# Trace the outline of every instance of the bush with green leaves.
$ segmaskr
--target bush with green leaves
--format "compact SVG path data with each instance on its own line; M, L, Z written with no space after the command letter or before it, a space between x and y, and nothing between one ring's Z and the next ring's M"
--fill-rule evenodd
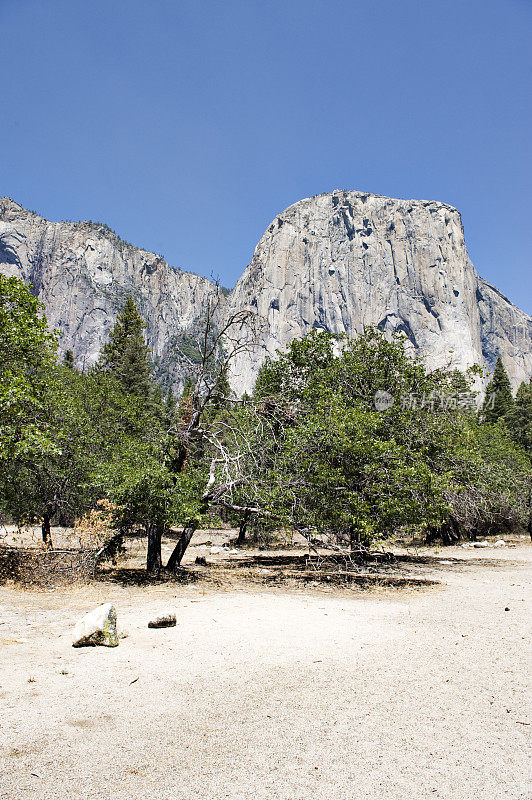
M40 303L20 280L0 275L0 468L4 470L21 458L31 458L55 450L43 399L56 358L56 337L48 330Z
M288 404L292 412L279 430L271 472L256 483L263 491L262 501L270 519L341 544L369 544L398 534L441 535L447 542L460 533L472 535L502 526L513 528L526 522L530 463L504 430L479 423L470 402L460 405L464 395L473 396L467 377L439 370L430 372L406 350L404 338L399 334L389 338L372 328L353 341L316 330L261 367L253 396L273 408ZM379 391L394 404L377 410L374 399ZM459 391L459 402L451 402Z

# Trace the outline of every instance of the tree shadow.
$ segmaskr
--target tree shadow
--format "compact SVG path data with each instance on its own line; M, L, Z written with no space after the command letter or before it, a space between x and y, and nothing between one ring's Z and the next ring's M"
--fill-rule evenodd
M183 568L174 573L163 570L157 575L148 574L145 568L136 568L116 567L111 569L99 570L94 577L96 581L115 583L125 587L130 586L141 587L158 585L171 583L184 584L196 583L201 576L190 570Z

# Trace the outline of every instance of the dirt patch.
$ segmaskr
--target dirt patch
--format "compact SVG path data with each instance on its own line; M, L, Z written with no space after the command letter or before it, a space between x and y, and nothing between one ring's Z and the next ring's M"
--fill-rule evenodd
M276 585L159 582L142 586L104 581L68 589L24 591L15 587L0 587L0 632L7 643L0 648L0 690L2 705L0 799L45 800L112 797L116 800L222 800L309 800L429 800L527 800L529 796L529 673L526 648L530 616L529 569L532 547L520 546L510 552L471 554L465 550L421 553L432 561L406 566L440 585L421 591L383 586L370 592L320 584L295 591ZM117 607L119 628L129 635L115 648L72 649L70 635L78 615L109 599ZM147 629L149 618L170 606L177 610L177 627L160 630Z

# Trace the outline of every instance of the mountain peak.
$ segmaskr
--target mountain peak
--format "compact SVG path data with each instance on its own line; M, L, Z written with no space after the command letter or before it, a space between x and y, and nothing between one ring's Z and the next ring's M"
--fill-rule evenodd
M260 340L235 362L232 379L237 390L249 389L264 358L315 327L354 336L370 325L385 331L403 330L413 348L431 368L446 366L464 370L476 362L489 371L500 354L514 385L532 376L532 320L477 274L468 257L460 213L452 206L436 201L391 198L359 190L338 190L298 201L276 216L257 245L252 260L230 294L223 299L221 316L249 307L258 313ZM189 341L200 329L207 305L217 287L208 279L170 268L162 256L129 245L104 223L51 223L6 197L0 201L0 272L16 275L33 284L35 292L44 303L50 324L61 331L60 350L73 349L78 365L94 363L127 295L131 293L148 324L147 339L155 359L179 383L181 372L175 349L176 341Z

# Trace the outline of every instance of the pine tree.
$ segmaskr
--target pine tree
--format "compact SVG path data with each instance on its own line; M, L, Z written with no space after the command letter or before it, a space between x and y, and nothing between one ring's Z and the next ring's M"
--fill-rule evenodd
M517 391L514 410L511 416L511 423L512 431L517 442L523 446L528 452L532 453L532 382L529 383L523 382Z
M218 409L222 408L225 404L225 400L231 396L231 387L226 372L222 371L219 376L214 388L214 399L212 404L213 408Z
M194 381L191 376L186 376L184 380L183 390L181 395L181 399L188 398L192 394L195 385Z
M112 373L120 382L128 393L147 398L151 393L151 386L150 375L152 368L143 334L146 324L141 317L131 296L129 296L123 310L110 334L109 340L102 350L100 365L104 370Z
M170 388L166 397L164 405L164 420L167 427L171 426L175 420L176 410L177 406L177 402L175 397L171 388Z
M510 417L513 412L515 403L513 396L511 384L503 364L500 355L497 360L492 378L486 389L486 394L482 411L485 421L489 423L493 423L500 421L504 423L509 421Z
M67 349L64 354L63 361L64 366L70 369L74 369L75 364L74 361L74 357L73 352L71 349Z

